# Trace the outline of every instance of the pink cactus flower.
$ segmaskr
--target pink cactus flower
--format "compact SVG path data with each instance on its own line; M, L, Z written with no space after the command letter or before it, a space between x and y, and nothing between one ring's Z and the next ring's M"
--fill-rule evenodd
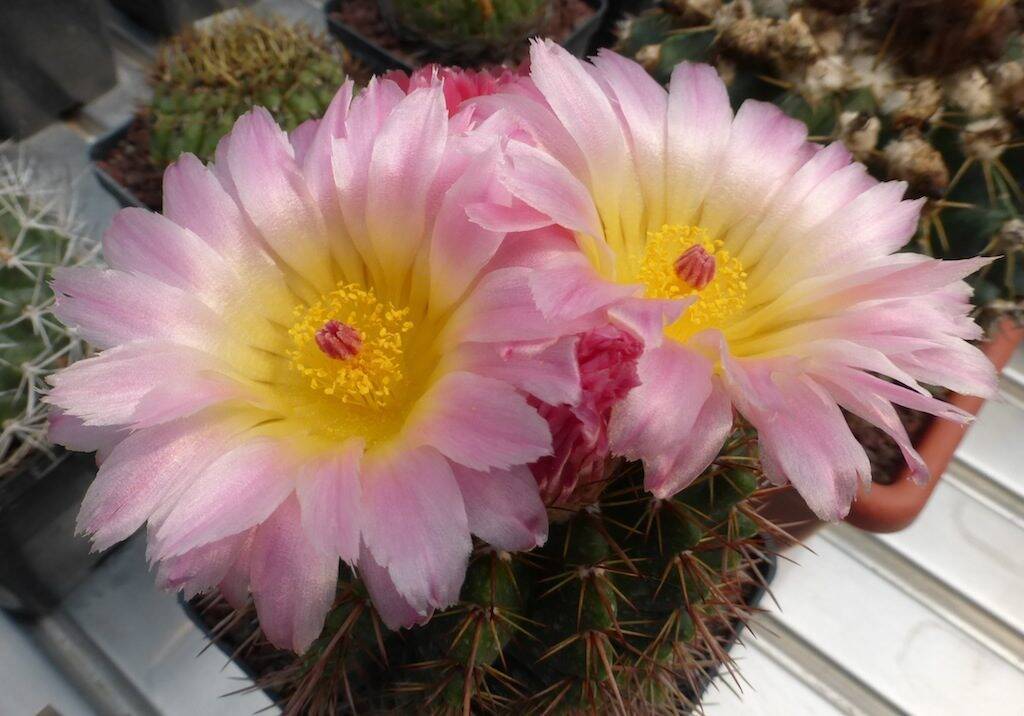
M441 82L449 115L455 115L466 101L476 97L490 95L521 80L524 76L521 72L502 67L474 70L430 64L417 69L410 74L400 70L394 70L384 75L384 79L394 81L403 91L410 92L419 88L428 87L439 81Z
M636 365L644 345L632 334L609 323L579 335L575 353L580 372L581 400L574 405L549 405L531 396L530 401L548 422L553 436L554 453L530 465L546 504L572 509L594 501L599 495L609 463L608 423L614 406L639 384Z
M186 154L164 176L164 215L126 208L115 219L103 245L110 269L71 269L55 273L56 314L103 352L56 375L48 400L58 409L52 437L74 450L102 449L102 465L80 511L79 529L91 535L96 549L105 549L146 525L160 583L191 595L217 587L236 606L253 597L264 633L275 644L302 652L319 633L335 594L340 559L357 566L384 621L393 628L416 623L457 600L474 534L501 550L527 550L546 540L547 518L528 464L552 453L551 431L525 394L555 405L579 401L578 370L571 346L532 304L527 277L533 273L529 237L485 229L466 217L469 206L487 215L513 201L498 179L501 147L452 130L442 88L436 83L407 93L393 81L374 81L353 101L351 83L342 88L323 118L287 136L261 107L240 118L209 166Z
M895 413L893 403L960 421L968 416L929 395L921 382L976 395L990 395L995 385L992 365L969 341L982 337L979 327L968 317L970 289L962 280L986 260L942 261L899 251L916 231L921 201L903 201L904 182L875 182L839 143L823 147L807 141L806 127L769 104L749 100L733 116L725 86L710 66L682 63L675 69L667 92L637 64L607 50L584 63L548 41L532 45L531 76L536 91L479 98L473 102L482 113L515 114L530 138L508 141L509 172L502 180L526 207L487 218L493 231L540 226L542 217L574 232L583 263L565 267L557 283L537 276L532 289L538 304L551 320L571 321L603 305L607 319L640 337L646 346L638 367L640 383L612 412L608 432L612 452L644 462L647 488L662 499L681 490L711 463L732 426L734 407L758 430L761 456L768 477L778 485L790 481L819 516L836 520L846 514L859 484L870 479L868 459L846 424L843 409L864 418L894 437L919 480L927 471Z

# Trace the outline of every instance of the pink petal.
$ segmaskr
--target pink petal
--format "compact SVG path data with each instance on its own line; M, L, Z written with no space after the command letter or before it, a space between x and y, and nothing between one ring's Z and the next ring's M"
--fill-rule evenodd
M62 322L79 329L83 338L98 347L103 348L136 340L157 339L168 340L199 348L215 344L224 333L223 324L213 312L190 294L147 277L98 268L59 268L54 270L53 288L55 295L54 313Z
M474 160L443 196L434 224L430 245L429 263L430 273L430 310L438 312L446 310L460 299L479 276L483 268L497 251L506 233L488 229L471 220L467 213L467 207L488 202L493 194L494 175L497 170L497 157L494 152L486 151Z
M291 320L291 296L280 270L264 250L259 235L214 174L192 155L185 154L165 171L163 195L164 215L179 226L194 233L229 261L240 279L250 284L249 300L265 315L283 324Z
M109 349L96 356L77 362L49 378L53 387L45 400L82 419L89 425L128 425L143 427L187 416L238 393L225 378L206 373L216 365L216 361L205 354L172 344L153 341L129 344Z
M613 409L609 429L611 451L631 459L644 460L645 484L657 497L666 497L676 493L700 474L717 455L733 424L731 411L718 382L713 380L713 366L708 359L674 342L666 342L659 347L645 351L637 366L641 385L635 388Z
M666 126L667 130L665 176L666 185L672 189L667 198L667 223L686 225L696 224L696 213L715 170L727 146L732 113L725 87L712 67L682 62L673 71L670 82Z
M582 151L568 130L554 115L548 106L538 98L515 94L503 94L486 97L479 97L467 103L483 113L510 112L516 120L524 125L538 146L542 147L569 169L574 176L586 176L587 164Z
M445 608L457 601L472 545L466 512L458 485L446 459L433 449L422 448L395 452L389 455L368 455L363 464L362 476L364 516L363 537L370 554L389 574L398 593L420 614L428 614L433 608Z
M683 299L659 299L629 298L608 309L608 317L614 323L628 330L641 339L648 348L656 348L664 341L664 329L675 322L696 299L688 297Z
M534 272L530 277L530 288L536 305L547 318L561 325L565 325L598 310L627 299L639 293L640 286L632 284L620 284L602 279L581 253L548 262L544 269Z
M232 289L236 288L234 275L214 249L199 237L159 214L136 208L126 208L117 213L104 238L104 258L112 268L150 276L168 285L214 299L222 294L225 287Z
M507 469L515 465L525 464L551 451L551 439L546 423L513 387L502 381L466 372L456 371L443 376L418 402L406 425L406 434L418 444L431 446L453 461L474 469L485 470L492 468Z
M338 561L336 556L327 555L313 546L302 527L300 509L297 499L293 495L279 505L271 516L257 528L251 551L251 587L261 629L271 644L302 654L320 634L327 614L334 600L338 576Z
M543 544L547 537L547 513L539 495L537 485L528 468L520 466L508 471L496 470L481 472L458 465L451 465L464 501L470 531L491 545L499 549L514 551L521 550L526 551Z
M794 173L774 194L768 205L759 213L751 215L734 226L730 233L730 243L739 243L738 256L745 266L753 266L768 248L777 245L775 239L784 240L778 234L784 232L794 213L798 211L808 194L833 174L851 164L851 155L841 142L834 142L818 152ZM863 176L867 172L857 171Z
M366 224L376 256L387 273L404 274L422 241L426 229L427 199L434 177L441 165L447 137L447 113L441 88L415 90L398 104L383 123L372 150L367 181Z
M362 545L358 565L359 575L369 593L377 612L386 626L392 630L422 624L429 620L432 610L420 613L398 592L387 570L379 565L364 545Z
M563 166L544 152L520 142L510 142L506 151L512 168L502 176L502 181L515 196L540 213L550 217L554 222L571 230L595 237L602 236L601 222L588 189Z
M354 439L346 443L333 453L313 460L304 467L296 489L302 512L302 522L311 543L326 554L337 556L349 563L354 563L359 556L360 530L359 520L361 497L359 474L364 445L362 440Z
M870 466L863 448L854 439L840 410L830 395L810 377L799 374L788 362L776 360L735 360L724 357L724 363L730 392L734 402L747 420L757 429L766 476L778 485L790 481L813 511L823 520L838 520L846 515L860 483L870 481Z
M887 433L898 445L914 479L922 484L930 477L928 467L916 450L901 420L890 402L875 394L853 390L817 375L817 380L826 388L840 406Z
M487 342L527 341L553 338L585 330L600 320L598 316L584 316L569 324L556 322L545 317L537 307L531 289L536 277L536 270L523 267L511 267L491 271L484 276L451 317L445 330L444 341L450 345L464 341Z
M81 419L55 408L50 411L47 438L49 442L63 446L70 450L86 452L97 451L97 461L102 462L114 447L127 436L127 432L119 427L97 426L86 426Z
M241 117L236 123L231 133L225 156L226 166L218 159L218 170L227 171L240 205L266 243L290 266L320 290L330 290L335 282L329 267L325 225L299 169L287 137L264 108L257 107Z
M159 558L177 555L199 546L245 530L267 519L294 489L293 466L283 453L284 449L280 442L265 438L255 438L233 448L208 465L183 494L158 531L156 537L157 546L155 554Z
M708 187L701 216L701 226L712 236L721 234L730 226L751 213L758 213L769 204L774 191L780 183L786 182L807 158L802 153L808 131L804 124L787 116L777 106L748 99L739 109L730 128L729 143L713 180Z
M354 90L354 83L348 79L335 95L325 113L323 119L319 120L310 139L310 149L302 154L296 153L296 161L300 166L314 201L322 214L327 231L333 236L345 232L333 167L333 152L334 140L345 137L347 132L347 121ZM363 270L361 259L351 242L346 240L335 240L330 242L330 249L347 280L360 281Z
M237 556L218 585L218 589L229 605L236 609L243 609L248 603L250 580L250 568L252 556L252 546L255 536L256 528L248 530L246 539L240 547Z
M648 227L658 227L664 223L665 209L665 160L667 93L639 64L607 49L601 49L591 61L597 69L598 79L604 84L606 93L615 99L615 106L622 116L622 121L628 131L632 150L636 157L637 168L644 195Z
M233 429L225 424L212 421L206 416L195 416L131 433L116 446L101 466L93 483L85 495L78 517L76 531L91 533L95 550L102 550L128 537L146 522L157 508L174 498L191 483L195 476L221 452Z
M579 370L576 358L577 337L569 336L564 338L504 345L468 343L460 346L455 364L468 371L505 381L526 393L533 395L549 404L574 404L580 399Z
M198 594L206 592L217 586L225 577L251 536L251 530L193 549L186 553L160 562L157 569L156 583L158 587L171 591L183 591L186 599L190 599Z

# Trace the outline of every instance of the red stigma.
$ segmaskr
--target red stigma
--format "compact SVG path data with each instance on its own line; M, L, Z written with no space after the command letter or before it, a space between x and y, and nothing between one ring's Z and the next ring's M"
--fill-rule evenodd
M338 360L346 360L358 354L362 346L362 337L356 329L348 325L332 319L326 322L322 328L315 333L315 341L322 352L330 358Z
M702 245L694 245L683 252L674 264L675 273L681 281L698 291L702 290L713 280L716 270L715 260Z

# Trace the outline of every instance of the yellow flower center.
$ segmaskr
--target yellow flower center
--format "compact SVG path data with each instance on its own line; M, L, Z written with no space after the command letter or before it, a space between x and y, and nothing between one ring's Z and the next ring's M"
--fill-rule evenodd
M696 295L697 300L678 321L666 329L666 334L680 342L708 327L720 327L745 308L747 296L746 274L740 261L723 248L723 242L719 240L712 241L703 229L693 226L665 225L658 231L648 232L642 256L636 257L632 271L634 279L645 286L645 295L649 298L673 299ZM714 261L713 265L703 265L709 258Z
M300 305L295 310L295 321L289 330L291 345L286 354L291 368L306 378L311 388L346 404L378 409L388 405L403 380L403 339L414 325L408 320L409 309L401 309L379 300L373 290L354 284L343 284L310 306Z

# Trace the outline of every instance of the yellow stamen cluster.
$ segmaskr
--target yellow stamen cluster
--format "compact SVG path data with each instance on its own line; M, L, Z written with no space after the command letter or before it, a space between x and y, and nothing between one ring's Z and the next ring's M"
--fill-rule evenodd
M682 340L700 330L710 327L721 327L728 319L741 311L745 306L747 294L746 274L740 261L723 248L723 241L711 240L705 230L695 226L665 225L658 231L648 232L643 254L635 264L634 278L646 287L645 295L650 298L680 298L696 294L697 300L675 324L667 329L667 333L678 340ZM696 245L702 246L715 260L715 277L699 292L678 277L674 263L685 251Z
M408 319L409 311L379 300L373 291L355 284L345 284L324 295L313 305L296 307L296 321L288 331L293 345L287 352L291 368L309 379L310 387L347 403L376 408L386 406L403 377L403 338L414 326ZM342 362L324 354L316 341L316 333L331 319L355 328L363 340L358 353Z

